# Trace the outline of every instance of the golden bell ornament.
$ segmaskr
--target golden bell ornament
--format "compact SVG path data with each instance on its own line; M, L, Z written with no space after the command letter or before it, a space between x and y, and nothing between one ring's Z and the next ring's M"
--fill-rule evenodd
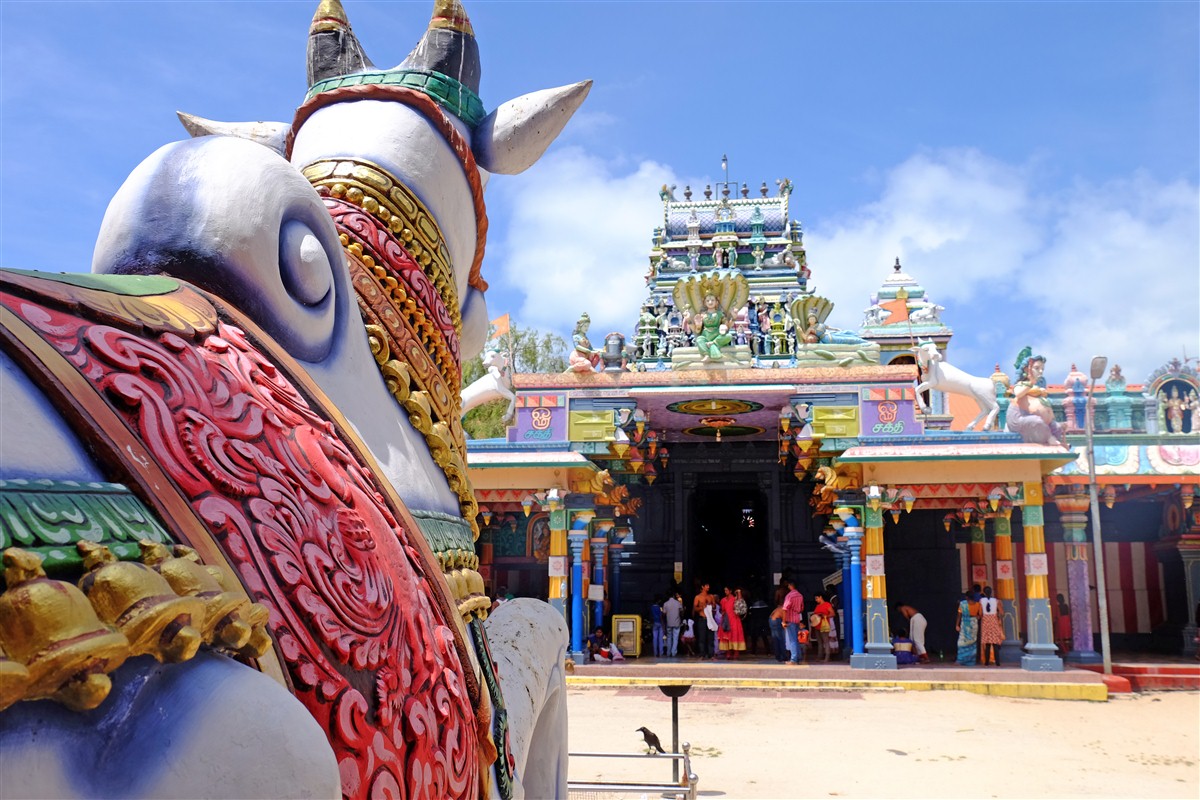
M266 629L270 614L268 609L260 603L252 602L239 580L225 566L211 565L201 565L218 583L223 590L244 598L249 604L241 613L242 619L251 626L251 635L246 645L237 650L238 655L244 658L261 658L272 648L272 641ZM173 549L174 556L200 564L200 559L194 549L183 545L176 545Z
M2 646L0 646L0 711L6 708L24 697L30 678L28 669L22 664L9 659Z
M196 626L204 626L204 601L194 597L180 597L174 593L166 579L144 564L118 561L106 546L85 541L76 544L88 572L80 579L79 586L88 597L100 618L120 630L129 641L132 655L148 654L163 662L177 663L188 660L195 655L203 638Z
M0 597L0 641L12 664L23 666L26 673L22 697L31 700L51 698L76 711L93 709L101 704L112 688L107 674L120 666L131 653L126 638L103 623L84 594L71 584L47 578L38 555L18 548L9 548L3 553L4 574L7 590ZM10 695L20 680L19 670L7 665L3 669L3 706L15 701Z
M215 577L197 561L173 557L164 544L143 540L139 544L141 551L141 561L162 575L176 595L197 597L205 603L205 621L201 631L205 642L236 650L246 646L252 632L251 625L241 617L250 604L247 595L225 591Z

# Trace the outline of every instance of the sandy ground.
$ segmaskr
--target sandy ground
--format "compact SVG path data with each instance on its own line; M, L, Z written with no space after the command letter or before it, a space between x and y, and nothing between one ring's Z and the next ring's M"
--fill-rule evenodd
M1114 696L1106 703L999 698L952 691L917 692L877 691L873 692L717 690L693 689L679 704L681 741L690 741L701 797L756 798L1200 798L1200 692L1173 692ZM570 752L644 753L639 725L655 731L670 750L671 702L656 689L570 689ZM570 761L570 780L630 780L670 782L671 762L576 759Z

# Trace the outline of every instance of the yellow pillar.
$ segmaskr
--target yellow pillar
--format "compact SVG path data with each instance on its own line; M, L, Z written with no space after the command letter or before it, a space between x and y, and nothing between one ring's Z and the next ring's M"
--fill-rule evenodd
M1053 633L1053 622L1048 594L1048 580L1049 562L1045 547L1043 495L1041 482L1027 482L1023 484L1024 504L1022 511L1026 559L1026 624L1028 639L1022 661L1022 668L1035 671L1063 671L1063 660L1057 656Z
M888 620L886 576L884 562L883 509L868 507L864 509L864 526L862 550L862 559L865 564L863 586L866 637L865 654L852 656L851 665L875 669L893 669L897 666L890 639Z
M568 563L567 512L564 508L549 512L550 536L549 548L548 595L549 604L566 617L567 613L568 580L569 568Z
M1001 604L1001 615L1004 632L1004 640L1000 650L1000 663L1011 663L1019 657L1021 648L1019 637L1020 628L1018 610L1016 603L1016 585L1011 532L1011 519L1001 514L991 517L994 535L993 544L993 571L996 595Z

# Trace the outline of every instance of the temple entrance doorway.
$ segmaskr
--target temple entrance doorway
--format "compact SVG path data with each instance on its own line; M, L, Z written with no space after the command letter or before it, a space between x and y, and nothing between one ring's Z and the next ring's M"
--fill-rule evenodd
M731 481L729 475L722 475L719 482L701 482L695 489L691 501L687 571L694 585L697 579L710 584L714 593L721 597L724 586L741 587L756 593L769 582L769 532L766 497L753 479L740 484Z

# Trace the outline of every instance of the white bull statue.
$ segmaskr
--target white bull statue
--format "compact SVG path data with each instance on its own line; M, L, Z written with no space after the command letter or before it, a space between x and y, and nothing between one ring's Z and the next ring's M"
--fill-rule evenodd
M566 796L565 627L561 615L536 600L506 603L491 617L473 546L476 508L466 474L460 407L461 361L481 348L488 321L480 267L487 225L482 193L488 173L519 173L537 160L586 97L590 81L525 95L486 115L479 99L479 53L467 14L456 0L437 0L427 32L399 67L381 71L366 58L338 0L321 0L309 35L307 97L291 123L218 123L182 115L194 139L164 146L135 169L109 205L95 249L91 276L0 271L0 531L4 538L5 591L0 596L0 794L6 797L543 797Z
M976 425L983 421L978 429L982 431L990 430L998 414L999 409L994 382L990 379L971 375L945 361L935 342L927 341L912 347L923 377L916 389L916 399L922 411L928 412L921 394L929 389L969 396L978 404L980 413L966 426L966 430L974 430Z

